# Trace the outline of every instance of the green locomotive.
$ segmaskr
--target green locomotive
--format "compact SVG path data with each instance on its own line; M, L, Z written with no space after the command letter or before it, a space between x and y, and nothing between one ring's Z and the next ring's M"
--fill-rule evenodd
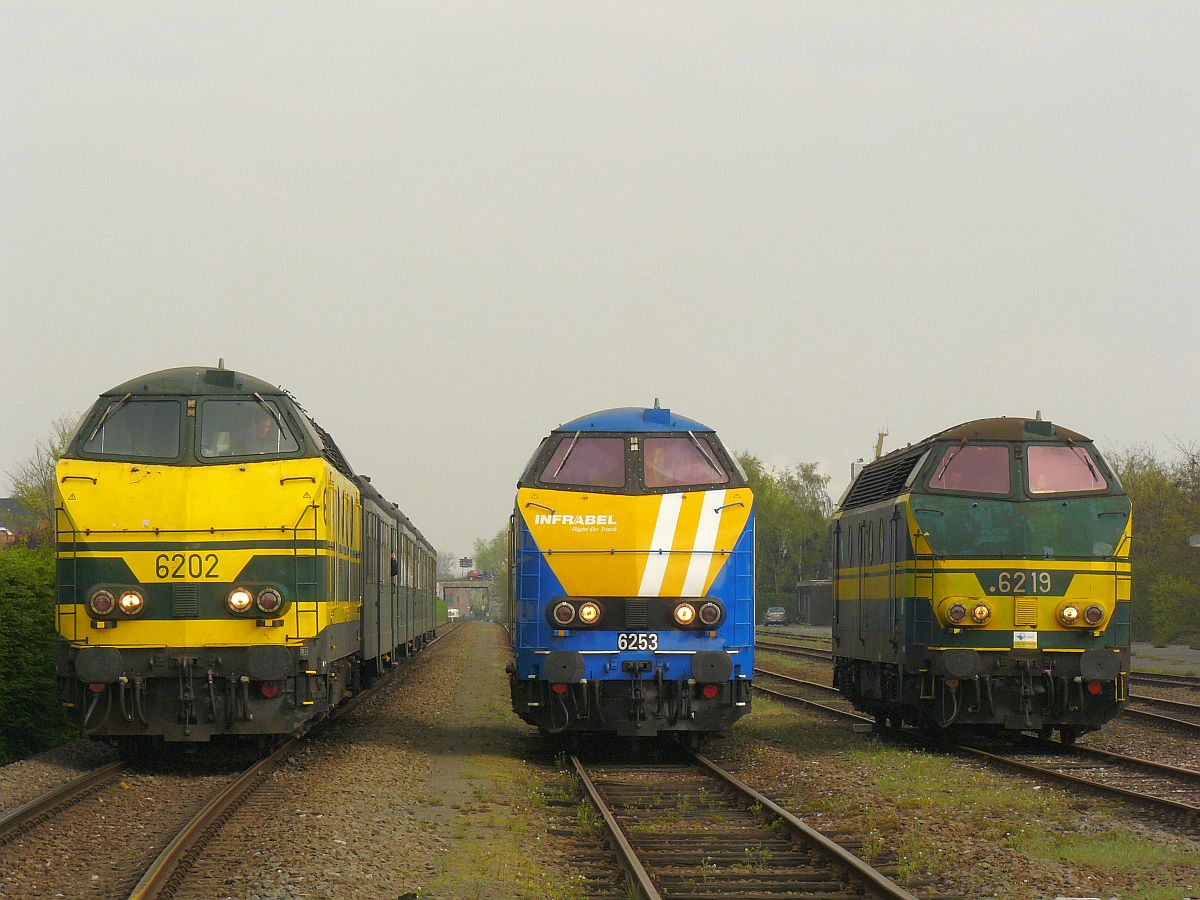
M1001 418L970 421L877 459L860 470L838 504L833 527L835 620L833 625L834 685L858 707L884 724L912 724L933 731L959 725L1013 731L1035 731L1047 738L1055 728L1066 745L1115 716L1126 699L1129 647L1131 505L1116 476L1087 437L1040 419Z

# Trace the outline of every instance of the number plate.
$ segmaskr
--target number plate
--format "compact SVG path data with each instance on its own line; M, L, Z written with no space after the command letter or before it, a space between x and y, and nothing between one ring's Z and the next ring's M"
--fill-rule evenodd
M616 647L621 651L658 651L659 637L658 633L637 632L619 633Z
M221 576L218 570L219 558L216 553L194 553L177 552L160 554L155 557L155 577L160 580L173 580L196 581L207 579L219 579Z

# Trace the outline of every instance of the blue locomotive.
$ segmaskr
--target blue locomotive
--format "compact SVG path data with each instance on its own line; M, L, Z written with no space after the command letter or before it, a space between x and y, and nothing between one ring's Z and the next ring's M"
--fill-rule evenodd
M674 732L694 742L706 734L728 728L750 709L754 619L754 499L741 469L711 427L656 407L603 410L564 424L544 438L520 478L510 529L510 632L515 661L509 668L513 711L546 733L597 732L640 737Z

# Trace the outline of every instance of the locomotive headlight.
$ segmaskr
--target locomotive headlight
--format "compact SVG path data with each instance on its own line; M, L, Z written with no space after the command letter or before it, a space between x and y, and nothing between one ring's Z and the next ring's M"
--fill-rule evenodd
M685 627L691 625L694 621L696 617L696 611L694 606L689 603L680 603L675 608L673 612L673 617L678 624Z
M593 625L599 621L601 612L599 607L595 602L584 602L579 608L578 613L581 622L585 625Z
M280 593L273 588L267 588L259 592L257 599L257 605L259 609L265 613L272 613L278 610L282 604L282 597Z
M963 622L967 615L967 609L962 603L956 602L947 608L946 613L947 618L952 622L957 624Z
M241 613L249 609L255 599L249 590L239 587L232 590L229 594L226 601L230 610L236 613Z
M552 617L557 624L565 626L575 619L575 609L572 604L564 601L559 603L553 608Z
M1096 604L1091 604L1084 610L1083 617L1087 624L1094 626L1099 624L1103 620L1105 613L1104 609L1100 606Z
M133 616L142 611L144 604L144 599L140 593L135 590L125 590L118 598L117 603L121 611L127 615Z
M971 616L974 622L978 624L984 624L991 618L991 610L987 604L979 603L974 606L971 612Z
M706 602L700 608L698 614L700 620L704 625L711 626L716 624L721 617L721 609L716 603Z
M1079 611L1076 606L1069 604L1060 608L1058 612L1058 617L1062 624L1070 626L1077 623L1079 616Z
M113 611L116 602L113 594L106 590L99 590L93 593L89 601L89 608L97 615L103 616Z

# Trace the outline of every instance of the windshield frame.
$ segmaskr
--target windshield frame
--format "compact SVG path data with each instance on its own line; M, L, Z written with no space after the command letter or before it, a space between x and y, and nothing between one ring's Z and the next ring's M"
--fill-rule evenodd
M200 465L223 465L233 463L262 462L296 458L306 455L306 442L304 433L289 414L286 404L280 404L277 397L270 395L265 397L254 394L239 395L210 395L197 397L191 449L195 459ZM281 422L287 426L291 440L296 444L295 448L276 452L233 454L215 456L202 453L205 410L212 403L237 402L261 406L265 405L270 407L276 422Z
M82 419L73 436L74 454L77 458L105 462L141 462L159 464L178 463L186 457L188 452L187 427L184 414L184 399L180 397L147 395L133 396L127 394L122 397L106 397L107 402L95 404L90 413ZM129 409L135 404L172 403L176 406L177 438L175 455L167 456L128 452L116 453L103 452L87 449L87 445L109 426L122 408Z

